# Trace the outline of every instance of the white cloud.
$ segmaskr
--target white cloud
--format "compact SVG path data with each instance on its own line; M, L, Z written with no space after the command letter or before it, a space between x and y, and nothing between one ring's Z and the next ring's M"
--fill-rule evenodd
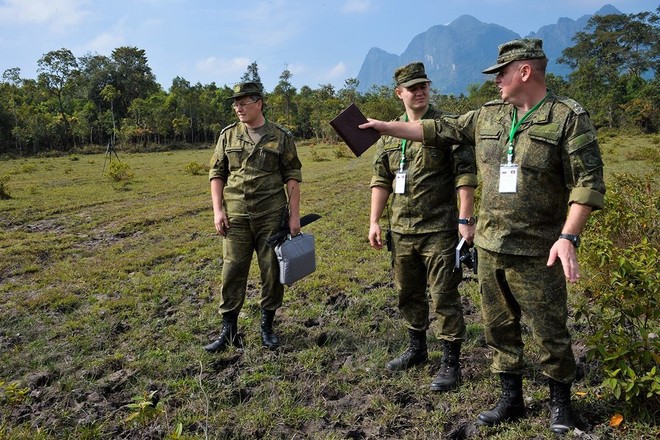
M229 59L225 58L219 58L211 56L196 63L196 70L205 75L210 75L224 77L229 77L233 76L238 77L244 73L247 69L247 67L252 61L246 57L238 57Z
M7 24L31 24L42 25L56 31L65 31L72 27L79 24L91 14L85 7L89 4L89 0L6 0L0 8L0 22Z
M324 76L328 80L334 80L343 78L346 73L347 68L344 62L340 62L334 66L326 72Z
M347 0L342 7L342 11L346 14L360 14L369 12L371 9L371 0Z
M80 48L84 51L95 52L102 54L108 55L116 48L124 45L125 39L122 34L110 32L105 32L98 35Z

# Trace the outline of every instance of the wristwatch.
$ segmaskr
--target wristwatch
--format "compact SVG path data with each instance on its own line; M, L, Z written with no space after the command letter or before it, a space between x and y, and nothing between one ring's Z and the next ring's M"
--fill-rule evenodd
M466 218L459 218L458 221L459 224L463 224L472 226L472 225L476 224L476 220L478 220L474 217L468 217Z
M564 233L560 234L559 239L564 239L568 240L572 243L575 248L579 247L581 241L579 235L567 234Z

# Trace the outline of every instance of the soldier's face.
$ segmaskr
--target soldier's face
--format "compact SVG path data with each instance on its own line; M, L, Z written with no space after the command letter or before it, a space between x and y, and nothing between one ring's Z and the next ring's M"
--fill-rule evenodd
M262 100L255 101L250 97L244 97L236 100L232 105L238 117L241 122L249 124L257 120L261 113Z
M407 109L420 110L424 110L428 104L430 92L430 86L428 82L421 83L408 87L396 87L396 95L401 99Z
M522 76L520 71L521 63L513 61L497 73L494 80L499 89L502 100L515 105L516 98L519 94L523 83Z

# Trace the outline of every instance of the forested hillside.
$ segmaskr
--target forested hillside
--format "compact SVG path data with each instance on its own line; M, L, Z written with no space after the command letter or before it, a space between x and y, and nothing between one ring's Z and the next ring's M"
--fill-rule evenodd
M47 52L38 61L38 79L24 79L18 67L4 70L0 84L0 157L18 157L49 152L76 152L95 151L111 143L122 149L136 151L169 148L182 144L211 144L222 128L235 119L227 98L231 93L231 85L193 84L181 77L175 78L167 90L157 83L149 65L146 52L136 47L118 47L108 56L89 54L77 57L67 48ZM566 49L560 61L573 70L567 77L549 76L550 87L557 93L571 96L585 107L599 127L624 128L630 132L655 133L660 127L660 117L657 110L660 99L660 87L658 81L660 35L658 11L627 15L622 14L594 16L584 31L575 36L575 45ZM394 118L402 109L389 86L373 87L365 93L359 92L359 80L350 77L339 91L329 84L297 89L291 85L292 72L284 70L276 87L266 93L267 118L287 126L298 139L334 140L335 134L327 123L349 103L356 102L368 116L383 119ZM498 97L492 82L473 85L466 95L436 95L434 104L449 111L460 112L477 107L485 101ZM254 62L248 68L242 79L259 80L258 64Z

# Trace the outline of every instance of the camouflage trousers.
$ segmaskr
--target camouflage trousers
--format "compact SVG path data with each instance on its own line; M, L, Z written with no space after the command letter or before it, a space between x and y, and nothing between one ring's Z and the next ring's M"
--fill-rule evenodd
M282 219L282 211L278 211L255 219L244 217L236 217L230 218L230 227L223 241L223 253L222 282L220 312L240 311L245 301L247 282L253 254L256 250L258 265L260 270L261 290L260 305L262 309L275 310L281 306L284 293L284 287L279 281L279 264L273 248L267 245L266 240L279 229Z
M430 297L437 318L434 329L439 338L449 341L463 341L466 333L465 325L458 287L462 279L461 269L454 270L455 258L455 248L458 242L458 236L455 231L420 234L404 234L392 233L392 260L395 286L398 292L398 308L411 329L425 331L429 326Z
M533 338L540 348L540 361L543 374L551 378L564 383L571 382L575 379L576 367L570 336L567 326L567 296L566 283L561 263L547 268L547 257L533 257L501 254L478 248L478 276L480 285L482 310L484 321L486 342L494 351L492 370L496 373L521 373L523 368L523 345L521 326L521 319L523 315L530 326Z

